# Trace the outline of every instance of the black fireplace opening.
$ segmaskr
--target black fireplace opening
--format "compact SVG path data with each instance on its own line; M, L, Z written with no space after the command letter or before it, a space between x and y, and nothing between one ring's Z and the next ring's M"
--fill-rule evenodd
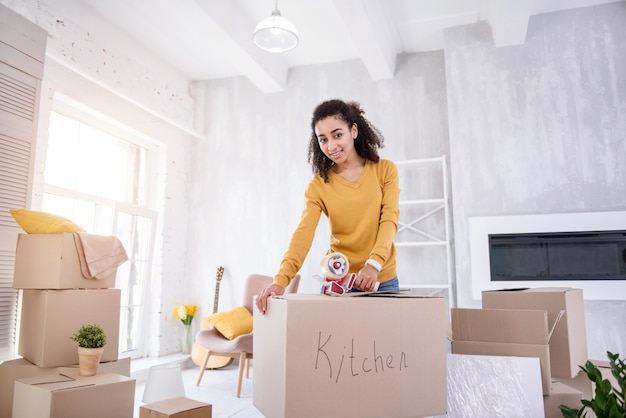
M489 250L491 281L537 281L560 280L626 280L626 231L586 231L578 232L504 234L489 235Z

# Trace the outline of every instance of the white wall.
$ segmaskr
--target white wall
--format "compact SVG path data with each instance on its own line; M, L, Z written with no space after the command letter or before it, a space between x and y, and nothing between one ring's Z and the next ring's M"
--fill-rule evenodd
M190 82L167 64L160 61L130 40L119 36L118 30L93 17L81 2L68 2L64 0L44 1L0 0L0 4L9 7L49 32L44 71L43 91L34 178L34 210L41 201L49 113L52 108L53 97L59 94L88 106L92 110L114 118L136 135L159 146L160 158L154 170L157 204L164 208L159 211L159 233L156 245L155 264L149 290L149 314L152 318L151 327L147 330L145 344L148 355L156 356L180 350L180 326L171 314L172 307L187 302L188 294L193 292L184 273L187 232L186 211L188 201L192 158L192 143L199 134L195 131L195 102L190 93Z

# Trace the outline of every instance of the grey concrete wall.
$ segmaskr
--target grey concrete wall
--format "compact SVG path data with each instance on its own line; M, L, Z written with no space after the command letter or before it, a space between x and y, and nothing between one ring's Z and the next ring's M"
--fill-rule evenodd
M476 306L480 302L472 299L468 237L468 217L476 216L624 210L626 204L626 76L626 3L620 2L606 5L535 16L530 19L526 42L522 45L496 48L492 45L490 28L484 24L454 28L445 33L445 53L456 247L456 267L460 305ZM606 350L626 352L626 332L622 324L626 314L626 302L587 301L586 307L590 357L604 359Z

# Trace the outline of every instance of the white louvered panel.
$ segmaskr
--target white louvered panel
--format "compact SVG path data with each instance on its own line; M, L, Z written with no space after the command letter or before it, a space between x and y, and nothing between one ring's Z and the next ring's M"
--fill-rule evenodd
M38 92L40 88L40 81L33 77L14 68L0 60L0 121L1 131L6 134L5 129L9 129L10 135L22 138L31 138L35 130L36 124L35 117L36 113Z
M31 86L5 74L0 73L0 110L25 119L31 122L33 121L33 111L35 106L36 92L36 85Z
M12 208L26 207L30 190L30 186L32 154L37 134L37 119L47 35L44 30L8 8L0 4L0 353L10 351L15 345L18 300L19 292L12 287L17 234L22 231L12 218L8 210Z
M14 343L16 330L17 306L18 291L12 288L13 278L13 269L15 257L15 252L14 251L0 251L0 346L7 346Z
M30 142L4 136L0 132L0 227L15 227L15 223L10 214L9 209L16 208L22 208L26 206L28 188L31 146Z

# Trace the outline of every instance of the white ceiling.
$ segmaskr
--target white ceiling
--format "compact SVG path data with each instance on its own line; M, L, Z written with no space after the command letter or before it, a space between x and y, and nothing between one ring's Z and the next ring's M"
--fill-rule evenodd
M396 0L278 0L278 7L283 17L294 23L301 37L297 49L281 54L275 54L257 49L252 42L252 31L260 20L271 15L276 0L80 0L99 16L107 20L193 80L202 80L245 75L264 92L280 91L285 85L288 69L292 67L357 59L362 60L372 79L377 80L394 77L396 54L443 49L443 29L487 20L491 26L495 45L518 44L524 42L529 16L560 10L612 2L616 0Z

